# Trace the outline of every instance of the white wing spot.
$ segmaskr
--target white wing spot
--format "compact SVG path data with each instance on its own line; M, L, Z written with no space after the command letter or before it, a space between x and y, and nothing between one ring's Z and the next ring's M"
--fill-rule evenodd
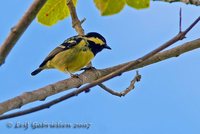
M67 48L65 46L61 45L57 47L63 48Z

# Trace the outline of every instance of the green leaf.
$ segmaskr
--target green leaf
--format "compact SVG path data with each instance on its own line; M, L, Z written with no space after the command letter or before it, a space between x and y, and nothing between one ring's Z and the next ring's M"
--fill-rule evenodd
M150 6L150 0L126 0L127 4L132 7L136 9L140 9L147 8Z
M125 1L123 0L94 0L94 2L97 8L100 10L101 14L101 15L105 16L107 15L111 15L115 14L119 12L123 9L125 5Z
M67 5L67 1L65 0L47 0L47 2L45 4L42 8L37 15L37 20L42 24L49 26L51 26L55 24L60 20L62 20L67 17L68 17L70 13L69 12ZM73 0L73 1L76 5L77 0Z

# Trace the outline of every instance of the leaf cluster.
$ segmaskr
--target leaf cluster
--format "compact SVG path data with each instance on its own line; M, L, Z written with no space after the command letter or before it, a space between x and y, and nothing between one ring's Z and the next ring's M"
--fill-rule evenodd
M62 20L66 18L70 15L67 5L67 1L69 0L47 0L46 4L44 5L40 11L37 16L38 22L39 22L44 25L49 26L51 26L55 24L60 20ZM124 7L127 3L127 5L136 9L141 9L148 8L150 4L150 0L94 0L94 2L96 6L100 12L102 16L106 16L116 14L120 12ZM77 1L78 0L73 0L73 2L76 6Z

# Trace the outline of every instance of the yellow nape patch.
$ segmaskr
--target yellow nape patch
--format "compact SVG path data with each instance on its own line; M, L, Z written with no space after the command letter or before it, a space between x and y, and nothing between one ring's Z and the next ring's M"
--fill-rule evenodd
M94 42L97 44L102 45L103 45L106 43L101 40L101 39L93 37L90 37L86 39Z

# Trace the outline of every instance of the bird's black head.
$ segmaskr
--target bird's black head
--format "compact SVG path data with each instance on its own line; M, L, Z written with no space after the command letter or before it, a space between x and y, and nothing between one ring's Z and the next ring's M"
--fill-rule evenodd
M85 35L86 39L89 44L89 46L91 49L91 50L94 54L95 55L99 52L103 50L104 48L107 49L111 49L106 43L106 41L104 37L98 33L94 32L91 32Z

